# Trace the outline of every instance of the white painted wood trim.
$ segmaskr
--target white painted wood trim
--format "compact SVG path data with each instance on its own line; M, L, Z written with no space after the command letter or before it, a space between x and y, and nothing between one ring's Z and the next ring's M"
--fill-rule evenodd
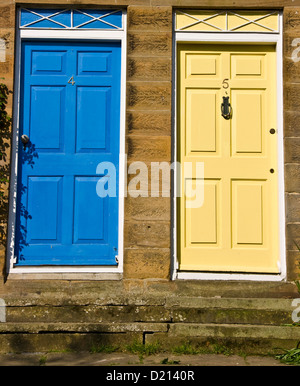
M31 29L25 29L20 31L20 35L21 39L27 38L28 39L33 39L37 38L42 39L81 39L98 40L102 39L107 40L123 40L125 31L112 30L114 31L94 30L53 30Z
M279 234L280 266L281 271L280 274L270 275L270 274L226 273L182 272L178 270L177 250L176 195L173 196L173 207L172 252L173 250L171 279L206 280L228 280L275 281L282 281L286 280L285 220L284 174L283 120L283 76L282 63L283 57L282 46L283 48L282 36L283 14L279 12L279 34L253 33L240 33L220 32L214 33L192 32L175 32L173 38L173 56L175 64L173 70L173 105L176 106L177 58L177 42L220 43L253 43L268 44L272 43L276 44L277 62L277 117L278 139L278 166L279 212ZM173 162L177 160L177 145L178 141L177 134L176 108L175 107L173 122L174 143L173 144ZM177 170L175 165L173 184L173 190L174 192L177 182L176 174ZM175 21L173 18L173 26Z
M124 207L125 185L124 175L126 166L125 147L126 99L126 79L127 47L127 33L126 29L127 21L127 16L125 11L123 11L122 20L124 28L122 31L71 30L21 30L17 29L16 34L15 78L13 122L11 170L10 183L9 210L6 270L8 274L20 275L25 274L39 274L39 279L47 278L50 273L56 274L61 273L65 274L85 273L98 273L96 278L106 280L108 273L120 274L117 276L111 276L119 279L123 270L124 248L124 242L123 238L124 230ZM54 39L65 39L108 40L116 40L121 42L121 79L120 112L120 144L119 167L119 223L118 228L119 232L118 261L118 266L70 266L34 267L14 267L14 262L15 258L14 247L16 216L17 184L18 162L19 115L20 105L20 93L21 43L22 39ZM19 19L20 15L18 11L17 18L17 25L19 25ZM95 276L90 276L93 280Z

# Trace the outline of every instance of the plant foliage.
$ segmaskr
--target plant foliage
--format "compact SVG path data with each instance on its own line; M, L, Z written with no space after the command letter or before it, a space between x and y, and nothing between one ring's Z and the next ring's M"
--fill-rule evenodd
M7 185L9 181L9 164L8 162L10 142L11 132L11 117L7 113L6 109L10 92L8 88L4 83L0 83L0 244L5 245L6 241L6 227L8 211L8 202Z
M278 359L282 362L287 364L294 365L300 365L300 348L298 348L299 344L298 345L296 348L290 350L286 350L286 352L275 357Z

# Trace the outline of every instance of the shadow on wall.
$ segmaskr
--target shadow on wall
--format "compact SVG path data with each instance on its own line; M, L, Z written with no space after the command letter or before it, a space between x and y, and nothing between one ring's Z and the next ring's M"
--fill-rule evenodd
M8 187L10 168L8 161L9 152L11 136L11 117L7 114L6 110L8 97L11 92L4 83L0 83L0 244L5 247L6 245L6 233L7 229L8 209Z

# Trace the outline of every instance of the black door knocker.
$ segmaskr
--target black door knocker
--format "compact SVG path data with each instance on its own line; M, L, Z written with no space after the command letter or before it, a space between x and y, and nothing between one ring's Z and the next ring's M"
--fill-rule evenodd
M229 102L229 98L228 96L226 97L223 96L223 103L221 105L221 112L223 117L227 120L231 118L232 109L230 104Z

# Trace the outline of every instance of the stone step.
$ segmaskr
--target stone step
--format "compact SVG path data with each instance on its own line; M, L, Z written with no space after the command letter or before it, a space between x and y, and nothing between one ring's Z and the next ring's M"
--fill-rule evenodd
M209 298L184 297L168 299L166 304L172 311L172 321L190 323L194 322L199 323L236 324L275 325L292 324L292 313L295 308L291 299L255 298Z
M154 344L162 350L171 350L182 345L187 345L208 350L217 346L225 348L233 353L264 354L273 354L285 349L294 348L300 340L300 328L293 326L275 326L232 324L208 324L186 323L64 323L7 323L0 323L0 353L17 352L42 352L56 350L73 350L77 351L88 350L96 350L100 347L108 346L118 347L120 350L132 343L139 342L147 345Z
M175 346L183 348L189 346L196 348L202 348L215 350L216 347L224 351L234 353L273 355L283 351L283 350L295 348L300 340L300 326L274 326L256 325L234 324L206 324L184 323L175 323L170 325L168 332L166 333L159 332L145 335L145 344L149 343L160 342L163 347L170 349Z
M244 298L240 299L222 298L178 297L170 297L165 299L159 298L151 299L144 302L140 299L125 301L123 305L120 301L113 304L107 304L92 302L85 304L71 300L67 303L55 304L36 304L29 301L25 303L10 302L6 304L6 321L18 323L33 322L49 323L53 322L70 323L113 323L117 321L125 323L141 322L170 323L195 323L240 324L275 325L292 324L292 313L295 308L292 304L292 299L276 299L264 298L260 299Z

